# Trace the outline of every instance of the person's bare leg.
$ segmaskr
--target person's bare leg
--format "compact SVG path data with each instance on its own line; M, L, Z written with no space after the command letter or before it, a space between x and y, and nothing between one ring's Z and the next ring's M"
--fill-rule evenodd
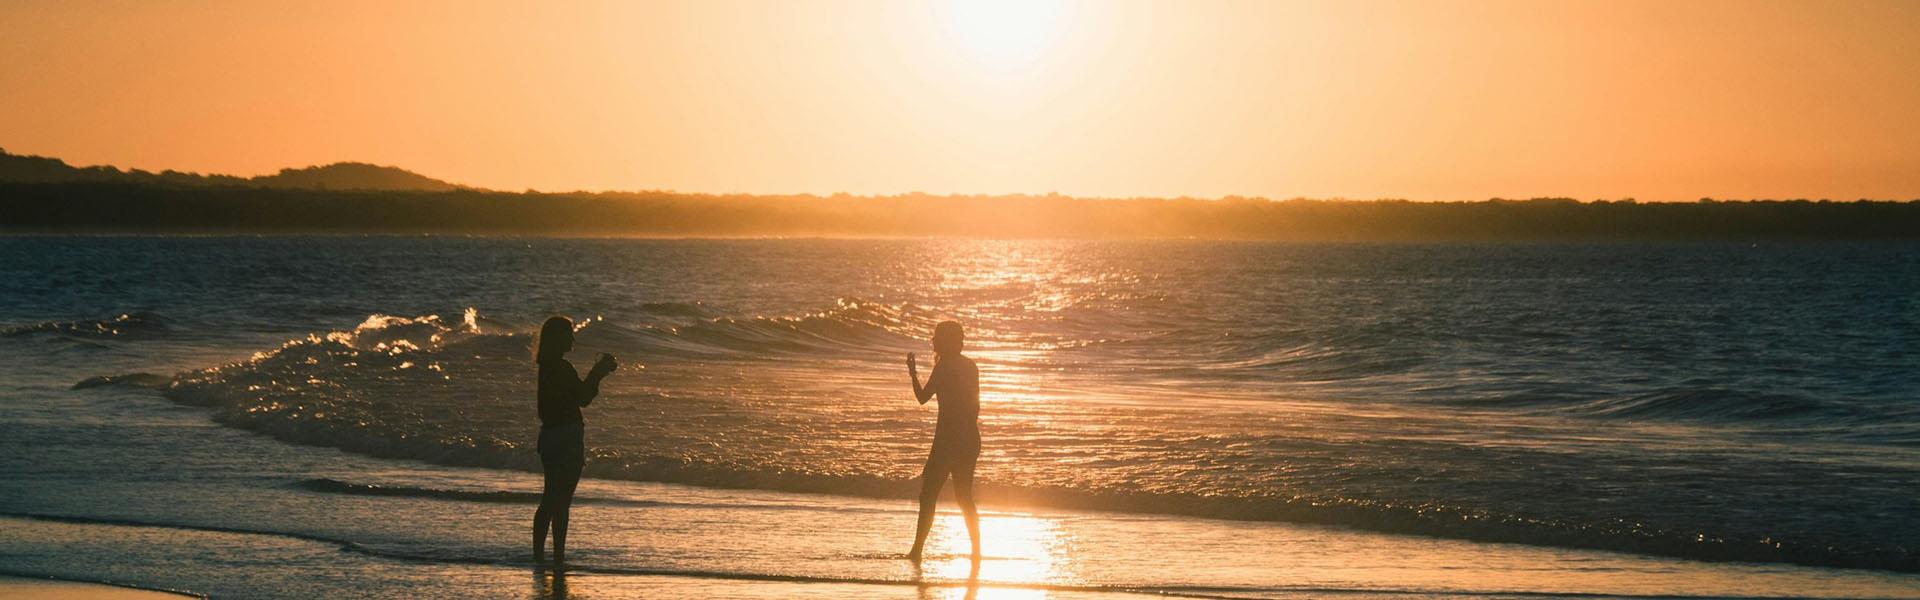
M544 552L547 535L552 521L553 509L557 495L558 474L551 470L547 470L544 474L543 489L542 496L534 517L533 528L533 559L536 564L543 563L545 558Z
M554 550L553 555L555 564L565 564L565 550L570 514L570 508L581 472L580 467L576 467L561 469L555 501L555 505L552 510Z
M911 562L921 562L924 544L929 534L936 512L938 497L948 473L945 465L930 458L922 473L922 488L919 498L919 512L917 522L915 540L907 558Z
M954 491L956 500L962 510L969 535L971 544L971 557L977 561L982 555L980 525L973 492L973 470L969 464L953 472Z
M535 512L533 527L533 549L532 558L536 565L545 561L544 548L550 522L548 503L543 499Z

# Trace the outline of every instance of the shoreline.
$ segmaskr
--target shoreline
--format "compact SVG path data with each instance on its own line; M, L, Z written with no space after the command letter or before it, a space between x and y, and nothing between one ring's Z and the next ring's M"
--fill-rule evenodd
M10 545L53 561L0 573L0 597L94 600L149 600L250 596L264 586L291 585L298 590L278 597L316 597L384 590L414 593L499 596L532 589L535 600L570 597L642 598L661 595L759 598L908 598L1041 594L1060 599L1090 600L1147 597L1256 597L1297 600L1335 594L1361 598L1433 597L1462 599L1507 596L1710 599L1764 597L1919 599L1920 588L1900 584L1910 576L1748 564L1706 565L1605 553L1546 553L1513 545L1427 541L1308 528L1269 528L1291 539L1277 547L1315 546L1329 556L1297 565L1315 571L1350 569L1348 561L1369 556L1421 556L1415 563L1464 552L1495 558L1470 574L1389 582L1403 566L1373 574L1380 579L1366 585L1310 582L1286 578L1265 584L1224 584L1187 579L1145 584L1089 575L1043 576L1054 559L1021 555L1022 537L1051 527L1007 527L1022 522L1050 522L1052 527L1106 520L1135 532L1139 520L1091 514L1012 514L989 515L1015 544L1013 553L990 551L985 572L968 573L962 554L942 553L929 563L926 571L893 569L879 572L796 571L786 568L654 566L592 560L561 573L520 563L509 557L407 551L395 547L284 531L77 517L0 515L0 552ZM1608 585L1603 578L1564 586L1527 585L1512 577L1537 577L1548 571L1537 560L1555 554L1589 568L1596 559L1630 571L1681 569L1719 585ZM603 509L590 521L611 526L592 535L599 544L642 535L670 539L659 518L618 519ZM757 500L664 484L642 493L729 496L734 506L707 505L710 517L749 522ZM283 557L278 566L264 569L255 559L204 554L204 548L243 548ZM866 550L815 559L892 562L867 543ZM1814 579L1852 589L1835 596L1806 593ZM1246 542L1248 531L1234 529L1227 538L1175 536L1191 542ZM945 547L956 548L957 515L944 513ZM1163 522L1156 527L1216 529L1215 524ZM81 580L99 573L148 585ZM1086 530L1060 536L1063 540L1108 537ZM1188 565L1204 570L1219 566L1216 558ZM24 574L27 570L60 573L73 579ZM685 514L687 506L663 507L653 509Z
M21 600L51 599L74 600L163 600L189 598L202 599L207 596L180 591L159 589L123 583L102 581L86 581L62 578L46 575L0 572L0 596Z

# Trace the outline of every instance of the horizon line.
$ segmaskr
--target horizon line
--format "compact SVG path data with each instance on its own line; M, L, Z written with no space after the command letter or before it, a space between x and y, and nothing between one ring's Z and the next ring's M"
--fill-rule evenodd
M1570 201L1581 203L1640 203L1679 204L1709 202L1881 202L1904 203L1920 202L1920 190L1911 198L1755 197L1726 197L1704 196L1693 199L1640 199L1631 195L1614 198L1597 197L1589 199L1563 195L1530 195L1524 198L1495 195L1474 199L1414 199L1402 197L1292 196L1273 196L1257 194L1227 194L1218 196L1166 195L1139 195L1125 196L1065 194L1057 191L1039 192L933 192L914 190L887 193L815 192L688 191L669 188L597 189L545 190L529 186L521 190L491 188L452 181L424 174L405 167L359 160L340 160L301 167L283 167L272 172L255 175L163 169L159 170L109 164L75 165L58 156L15 153L0 145L0 157L52 160L75 170L109 170L122 173L164 175L169 173L204 178L231 178L249 181L292 172L312 171L338 166L363 166L400 172L453 186L455 190L360 190L389 192L402 191L417 193L473 192L530 195L573 195L654 194L700 197L855 199L893 199L915 197L1005 199L1055 199L1097 201L1261 201L1268 202L1443 203ZM1 180L0 183L37 183Z

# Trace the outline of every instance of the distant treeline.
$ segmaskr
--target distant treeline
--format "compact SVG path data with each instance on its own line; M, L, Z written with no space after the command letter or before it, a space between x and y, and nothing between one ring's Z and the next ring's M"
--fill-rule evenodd
M111 182L19 183L0 183L0 230L19 232L130 232L185 233L248 232L490 234L697 237L760 236L909 236L1120 238L1213 238L1336 241L1695 239L1851 239L1920 238L1920 202L1860 201L1702 201L1689 203L1585 202L1561 198L1459 202L1226 199L1080 199L1057 196L729 196L668 193L513 193L466 189L443 191L358 191L227 186L177 186Z

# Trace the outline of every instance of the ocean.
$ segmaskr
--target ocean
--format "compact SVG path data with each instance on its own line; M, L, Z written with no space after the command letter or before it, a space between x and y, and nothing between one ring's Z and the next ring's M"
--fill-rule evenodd
M0 373L0 572L125 583L228 597L467 595L477 589L556 598L552 579L526 581L527 525L539 490L530 334L550 314L578 320L577 366L606 351L625 362L586 413L589 460L569 551L580 568L557 596L970 594L987 598L1145 594L1240 598L1548 595L1920 598L1920 242L1305 244L1212 241L702 240L300 236L214 237L0 236ZM911 401L903 362L944 318L963 322L982 372L980 489L988 559L968 573L957 515L942 515L928 569L916 573L897 558L911 541L915 479L932 435L934 411Z

